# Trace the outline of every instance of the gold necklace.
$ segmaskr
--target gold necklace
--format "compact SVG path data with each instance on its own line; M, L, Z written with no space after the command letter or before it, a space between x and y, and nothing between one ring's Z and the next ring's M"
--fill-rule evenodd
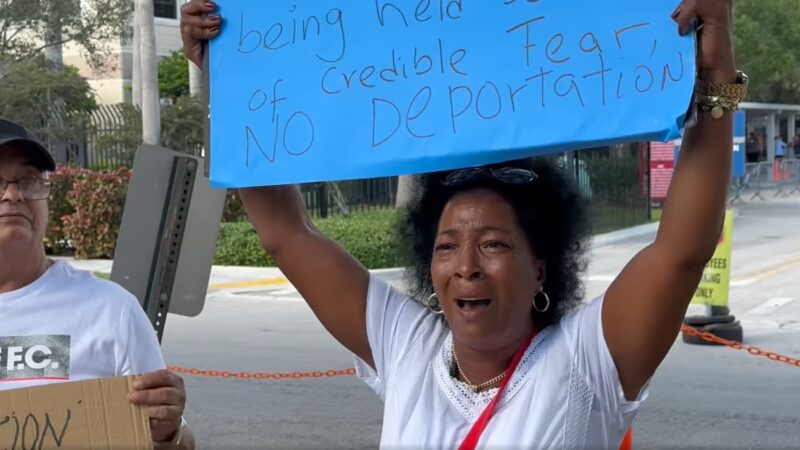
M452 348L453 365L454 364L459 374L470 389L477 393L485 389L490 387L504 379L507 373L507 369L497 376L483 383L477 385L471 382L463 372L459 363L457 357L454 346Z

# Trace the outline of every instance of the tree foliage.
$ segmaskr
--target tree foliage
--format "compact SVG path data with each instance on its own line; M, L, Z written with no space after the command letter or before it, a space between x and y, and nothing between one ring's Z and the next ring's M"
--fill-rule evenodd
M38 57L45 48L72 43L82 48L90 64L95 68L104 67L108 60L107 55L113 44L119 45L130 33L133 4L132 0L0 0L0 64L23 61Z
M176 50L166 57L161 59L158 66L159 92L162 98L170 98L174 103L180 97L189 95L189 76L188 61L181 50Z
M164 146L180 152L197 155L204 142L204 109L202 104L198 99L188 96L183 96L176 99L173 105L162 107L161 114L162 127L161 132L161 141Z
M60 70L55 69L43 56L24 61L7 65L5 76L0 84L0 116L23 124L34 129L41 129L53 120L53 98L59 98L61 107L58 115L61 119L90 112L97 106L90 87L85 79L80 76L76 68L67 66ZM50 126L62 126L66 124L50 124Z
M781 103L800 103L800 0L736 0L735 5L735 24L737 63L751 78L748 100L753 101Z

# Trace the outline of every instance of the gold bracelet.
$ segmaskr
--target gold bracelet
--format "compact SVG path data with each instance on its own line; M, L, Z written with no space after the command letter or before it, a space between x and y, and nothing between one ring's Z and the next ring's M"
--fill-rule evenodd
M737 78L736 83L731 84L713 83L698 79L695 91L695 100L700 110L710 112L714 119L719 119L727 112L735 111L738 107L739 103L745 99L749 82L748 76L743 71L737 71Z
M710 112L712 117L715 119L719 119L727 112L732 112L737 110L740 102L737 98L714 96L709 96L699 95L696 100L698 107L701 111Z

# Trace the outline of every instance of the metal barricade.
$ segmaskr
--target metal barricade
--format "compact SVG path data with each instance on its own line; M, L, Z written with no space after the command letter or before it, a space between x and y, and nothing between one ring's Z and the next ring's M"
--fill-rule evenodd
M760 162L756 164L750 183L755 191L750 199L751 201L756 199L767 200L762 193L762 190L772 187L773 183L771 179L771 175L772 163L768 162Z
M772 193L772 197L785 197L800 192L800 159L784 159L778 162L765 161L754 163L747 163L745 167L745 176L733 178L731 182L729 204L745 201L744 197L750 193L749 202L758 199L764 201L768 199L764 196L768 193Z
M752 189L752 184L754 180L754 176L758 169L758 163L747 163L745 166L745 174L741 177L735 177L731 180L730 193L730 198L729 202L732 206L738 199L740 201L744 192Z
M789 191L789 195L800 192L800 160L796 159L791 159L793 160L789 160L789 171L790 181L789 185L792 189Z
M774 164L773 169L773 178L778 188L773 196L774 197L780 196L784 197L790 195L793 191L791 190L797 186L797 167L798 161L794 159L783 159L783 160Z

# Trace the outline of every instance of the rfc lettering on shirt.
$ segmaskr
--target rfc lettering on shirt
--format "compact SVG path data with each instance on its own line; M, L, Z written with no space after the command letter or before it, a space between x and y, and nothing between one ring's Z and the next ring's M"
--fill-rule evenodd
M70 336L64 335L48 335L46 336L0 336L0 382L9 381L54 380L69 380L70 344Z

